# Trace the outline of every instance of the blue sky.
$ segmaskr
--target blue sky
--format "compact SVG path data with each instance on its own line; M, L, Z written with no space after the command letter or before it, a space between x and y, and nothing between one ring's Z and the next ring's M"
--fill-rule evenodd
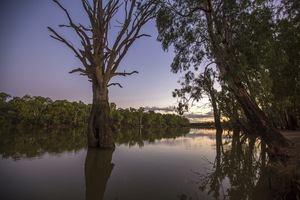
M66 99L70 101L82 101L86 103L91 103L92 95L91 90L91 86L86 77L75 74L69 74L68 72L75 68L81 67L81 64L70 49L50 37L50 33L47 29L47 25L61 33L76 45L76 39L70 30L63 30L57 26L62 23L67 23L66 17L62 11L55 3L50 0L4 0L0 2L0 65L0 92L5 92L14 96L22 96L26 94L34 96L40 96L49 97L54 100L61 99ZM117 78L112 82L119 82L124 88L114 87L109 87L109 94L110 102L115 102L117 106L122 108L133 107L137 108L142 107L169 108L177 105L176 100L172 96L172 91L179 86L177 81L184 74L174 74L170 72L170 67L173 57L173 51L164 52L161 47L160 43L156 41L157 33L155 26L155 22L153 20L144 27L143 32L152 35L151 39L145 37L136 41L128 52L120 66L119 71L131 71L136 70L140 73L130 76ZM75 22L87 23L87 19L81 4L81 0L60 0L61 4L68 9ZM194 113L189 114L202 114L194 109ZM207 109L203 114L207 114Z

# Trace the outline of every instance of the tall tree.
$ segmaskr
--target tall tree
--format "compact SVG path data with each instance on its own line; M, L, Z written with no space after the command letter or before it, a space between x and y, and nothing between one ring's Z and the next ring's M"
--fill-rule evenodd
M68 20L68 24L62 24L58 27L71 28L79 38L81 42L81 48L74 47L70 41L63 37L56 31L52 27L47 27L52 34L51 37L64 44L71 49L82 64L82 68L74 69L70 73L78 72L82 75L86 75L92 83L92 90L93 94L92 107L88 127L88 144L92 147L108 148L109 149L114 148L114 141L112 135L109 104L108 97L108 87L114 85L122 86L118 83L110 83L111 79L116 76L127 76L138 72L137 71L127 72L118 72L117 70L123 58L136 39L149 36L141 32L142 27L151 19L155 17L156 4L156 0L126 0L122 1L116 0L105 1L101 0L93 0L92 4L87 0L82 0L82 5L89 19L89 25L85 26L79 23L77 24L73 21L68 11L57 0L53 0L62 10L65 13ZM111 30L111 26L115 20L117 26L113 27L119 30L115 38L112 38L114 33ZM117 20L117 14L123 15L122 19Z
M199 74L197 77L190 71L186 73L183 79L180 83L182 87L181 89L176 89L173 93L173 97L179 97L179 104L177 109L181 115L183 112L188 110L189 101L199 101L205 94L208 98L212 107L214 118L215 127L218 132L222 133L221 119L219 106L218 103L218 93L214 86L215 81L216 77L216 72L208 66L204 68L204 72Z
M159 34L158 40L162 42L163 48L167 49L170 45L174 45L175 55L172 65L173 71L186 70L193 66L196 70L202 62L208 59L214 61L218 69L222 80L234 95L241 106L246 117L253 131L260 135L270 146L290 146L291 142L284 137L272 124L261 109L257 104L254 97L249 94L247 86L245 82L247 74L263 67L265 57L268 53L269 47L268 39L272 38L272 6L268 1L253 1L249 0L239 1L203 0L190 0L188 1L176 0L171 1L167 0L163 3L157 18L157 23Z

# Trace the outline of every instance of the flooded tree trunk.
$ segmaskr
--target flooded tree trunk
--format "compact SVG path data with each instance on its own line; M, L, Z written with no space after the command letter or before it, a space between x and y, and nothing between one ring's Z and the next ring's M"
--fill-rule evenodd
M106 84L102 84L102 89L98 81L93 81L93 100L88 127L88 143L89 147L99 147L105 149L114 149L115 145L112 133L110 111L108 99L108 91L107 86Z
M217 133L221 133L222 135L223 130L222 128L220 116L220 112L217 101L217 92L214 88L214 77L212 70L206 67L204 73L204 90L208 93L209 99L211 103L213 110L214 118L214 122Z
M221 123L220 115L216 100L215 96L214 95L213 93L211 96L211 101L213 109L214 117L215 129L216 127L217 133L221 133L221 135L223 131Z
M251 98L250 96L244 87L241 83L232 83L234 84L230 84L230 87L236 97L238 101L241 105L250 125L255 132L270 146L274 146L289 147L292 145L291 141L290 141L281 134L272 124L268 119L265 114Z
M222 146L222 131L218 130L216 130L216 162L217 168L216 166L216 171L222 171L220 170L221 166L221 162Z

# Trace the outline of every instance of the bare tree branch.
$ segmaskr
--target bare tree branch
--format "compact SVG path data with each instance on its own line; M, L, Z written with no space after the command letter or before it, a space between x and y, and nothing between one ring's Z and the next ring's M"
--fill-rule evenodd
M80 72L80 75L82 75L90 77L90 74L85 70L81 68L76 68L78 69L74 69L69 72L71 75L71 73Z
M88 15L90 22L91 26L94 27L95 19L93 13L94 15L92 8L90 4L87 0L82 0L82 4L84 9Z
M134 41L142 37L150 37L150 34L140 33L142 27L151 19L155 17L156 6L157 6L160 0L148 0L138 4L136 0L126 0L122 1L118 0L107 1L103 7L104 1L102 0L94 0L92 5L88 0L81 0L83 7L89 18L90 22L90 26L88 27L79 23L75 24L72 20L71 16L58 0L53 0L63 11L67 17L68 23L59 25L60 28L70 28L75 31L80 40L82 48L76 48L68 41L52 28L48 27L49 31L53 34L49 36L63 43L71 49L84 65L85 69L78 68L71 71L70 73L78 72L85 74L91 78L97 78L99 82L102 78L102 82L107 83L114 76L127 76L139 72L135 71L131 72L116 72L117 69L121 61ZM112 45L108 45L109 39L110 23L118 11L121 7L124 8L125 14L125 18L120 22L121 26L120 30L116 37Z
M120 87L121 88L123 88L121 84L119 83L110 83L110 85L109 83L107 87L113 86L117 86L116 85Z
M52 36L52 38L57 40L65 44L75 53L76 57L78 57L80 60L82 57L79 52L75 49L73 45L61 36L53 29L51 27L47 27L49 31L53 33L55 35L50 35L51 38Z
M117 72L112 74L112 76L128 76L134 74L138 74L138 71L127 72L123 71L125 72Z
M123 59L129 48L133 43L136 39L143 37L150 37L150 35L146 34L139 34L140 31L144 24L146 24L149 20L154 18L155 17L154 12L158 3L158 1L156 0L152 0L145 4L143 8L138 8L140 9L138 13L135 16L130 29L125 31L126 30L122 29L123 33L122 31L119 35L120 40L123 36L125 37L121 43L119 45L119 41L116 41L112 50L116 52L118 52L118 56L114 54L114 65L112 69L113 74L114 73L118 67L122 59ZM125 20L124 24L123 28L125 27L124 26L128 27L130 24L125 24L129 22ZM126 37L125 35L126 32Z

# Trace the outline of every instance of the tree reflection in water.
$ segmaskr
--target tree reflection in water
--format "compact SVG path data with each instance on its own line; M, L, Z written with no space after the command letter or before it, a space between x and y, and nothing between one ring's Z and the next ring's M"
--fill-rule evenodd
M125 145L132 146L138 145L139 147L143 147L145 142L152 143L156 141L156 140L167 139L174 139L178 137L183 136L189 133L190 129L190 128L185 127L183 128L152 128L140 129L142 128L136 129L124 129L116 131L114 135L114 138L117 144L121 144Z
M15 160L26 158L30 158L42 156L46 153L55 154L59 154L70 151L78 151L85 148L87 145L86 132L85 128L79 128L75 129L67 128L46 129L40 128L0 128L0 153L3 159L11 157ZM157 128L155 129L126 129L117 131L114 135L117 144L124 144L130 146L138 145L143 148L145 142L151 143L157 140L171 138L175 139L177 137L185 135L189 133L189 128Z
M107 183L110 177L112 171L114 167L114 164L110 162L112 162L112 157L114 150L102 150L94 148L90 148L87 150L87 154L85 162L85 168L86 190L86 200L101 200L103 199L106 188Z
M264 176L266 163L266 154L264 150L266 147L265 143L253 136L240 135L240 133L236 132L231 135L231 139L227 139L223 145L222 140L222 132L216 132L216 157L214 162L209 162L212 166L207 173L203 174L203 173L194 172L197 176L198 181L196 183L201 185L199 187L201 191L204 191L211 195L216 199L272 199L270 188L269 190L268 184L259 184L266 177ZM225 188L227 184L231 187Z
M88 148L85 163L86 194L86 200L103 200L107 184L114 168L115 164L112 162L113 150L103 150L92 148ZM120 131L115 134L115 140L118 145L123 144L130 146L138 145L140 147L144 147L144 142L148 142L150 143L156 140L179 137L185 135L189 133L189 128L163 128L161 129L129 129Z
M7 158L11 157L15 160L26 158L30 158L42 156L47 153L50 154L59 154L70 151L79 151L86 146L87 140L85 134L85 129L81 128L73 129L66 129L60 128L54 129L32 128L0 128L0 153L2 156L2 158Z

